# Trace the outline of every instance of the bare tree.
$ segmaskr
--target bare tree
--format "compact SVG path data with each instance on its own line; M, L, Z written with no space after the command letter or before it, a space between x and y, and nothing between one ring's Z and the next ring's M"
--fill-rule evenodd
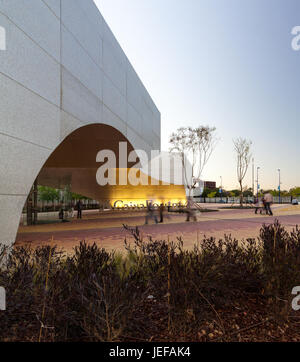
M196 128L188 127L182 127L180 128L170 136L169 142L171 146L170 148L170 152L178 152L181 158L182 162L185 184L189 191L189 198L197 183L202 175L204 168L209 160L216 144L215 131L217 129L206 126L200 126Z
M247 173L252 155L251 154L251 148L252 142L249 140L240 137L234 140L233 141L234 145L234 149L236 153L237 159L237 176L240 187L241 194L240 199L240 203L242 207L243 205L243 181Z

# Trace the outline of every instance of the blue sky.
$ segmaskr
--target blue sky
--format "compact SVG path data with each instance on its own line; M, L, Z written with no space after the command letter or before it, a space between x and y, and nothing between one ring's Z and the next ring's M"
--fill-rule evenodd
M278 188L278 167L282 170L282 188L287 189L300 184L299 148L300 140L300 51L294 51L291 46L292 37L291 32L294 26L300 25L300 0L95 0L99 8L162 114L162 150L168 150L168 138L171 132L184 125L196 126L201 124L215 126L220 140L214 153L204 172L203 179L220 182L220 175L226 188L233 188L237 186L235 155L233 149L232 139L241 136L252 140L255 166L260 166L260 184L262 188ZM245 179L246 184L251 188L252 182L251 167Z

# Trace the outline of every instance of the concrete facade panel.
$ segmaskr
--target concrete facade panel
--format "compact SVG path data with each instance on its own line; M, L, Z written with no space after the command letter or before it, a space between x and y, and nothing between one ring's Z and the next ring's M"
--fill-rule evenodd
M60 114L60 141L63 141L66 137L79 128L85 126L85 123L79 120L70 114L62 110Z
M81 10L86 16L86 21L92 22L95 27L95 31L102 37L100 38L104 38L104 24L105 22L99 10L95 4L93 0L83 0L85 1L79 0L73 0L76 1ZM60 0L63 2L69 0Z
M91 123L97 123L101 122L102 116L102 103L98 97L97 97L71 74L67 70L63 68L62 71L62 109L67 112L71 114L86 124Z
M6 213L1 213L1 236L0 243L9 246L12 244L12 240L15 240L18 228L21 213L26 200L26 196L2 195L0 195L0 199L1 207Z
M155 118L155 114L154 116L153 123L153 131L157 137L158 136L160 139L161 135L161 125L160 118Z
M27 195L29 192L34 180L35 179L46 160L49 155L49 149L43 148L39 146L4 135L0 134L0 150L1 160L0 177L1 181L0 186L0 194L19 195Z
M60 17L60 12L61 4L61 0L43 0L43 1L53 12L59 19Z
M60 105L60 68L59 63L50 56L38 45L32 41L30 37L21 30L13 23L0 13L0 25L6 29L6 36L7 50L1 51L0 64L0 72L6 75L44 98L57 105Z
M104 105L103 106L102 121L101 123L105 124L110 125L118 130L123 134L126 135L127 130L127 126L125 122L122 120L108 108Z
M105 21L104 19L103 22L103 36L104 42L108 42L111 46L113 55L115 59L118 63L124 67L127 67L128 61L128 60L123 50L117 41L114 35L109 27Z
M141 135L142 133L142 116L137 112L135 108L133 108L128 102L127 107L127 124L139 134Z
M60 58L60 21L43 1L35 0L2 0L0 3L0 11L4 14L17 26L44 50L59 62ZM43 22L39 20L43 18Z
M0 74L0 132L35 144L51 148L55 147L59 144L60 121L60 109L47 101L4 75ZM13 93L14 97L11 96Z
M117 61L114 56L112 51L112 47L109 43L105 42L103 44L103 69L105 74L107 74L110 79L113 83L123 95L124 96L126 96L126 68Z
M126 121L127 115L126 99L108 77L104 75L103 82L103 103L114 113L121 119Z
M138 111L141 115L143 110L142 107L143 102L141 90L142 90L141 85L135 73L131 68L129 65L128 69L127 74L127 97L128 103L129 103L136 109L137 113Z
M63 0L62 3L61 16L61 20L64 25L73 35L79 42L80 44L91 57L97 65L102 66L102 39L100 35L97 31L96 26L93 22L87 20L87 15L82 10L80 6L80 1L76 0Z
M80 44L76 38L63 26L62 29L62 64L69 72L79 80L96 96L101 99L102 97L102 71L92 59L89 55Z

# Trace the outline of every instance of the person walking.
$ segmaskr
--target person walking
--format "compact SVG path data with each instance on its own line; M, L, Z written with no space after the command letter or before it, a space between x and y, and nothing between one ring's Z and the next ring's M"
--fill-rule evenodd
M77 219L82 219L82 213L83 205L80 199L76 204L77 215Z
M186 214L187 212L187 217L186 222L189 222L190 220L191 217L195 223L197 220L197 218L195 214L195 211L193 207L194 206L192 201L190 200L188 200Z
M168 212L169 213L171 209L171 203L169 200L167 208Z
M64 210L62 206L59 211L59 218L63 223L64 219Z
M256 215L259 210L260 212L260 214L262 214L264 207L264 205L262 199L259 197L258 196L255 200L255 213Z
M159 209L160 219L160 223L163 223L164 221L164 215L165 207L163 203L161 203Z
M149 219L154 219L154 220L157 225L158 221L156 215L154 213L154 208L152 204L152 202L147 202L147 213L145 221L145 225L147 225L149 221Z
M257 196L254 201L255 213L256 215L259 209L259 199Z
M271 193L267 192L264 196L264 197L266 212L267 215L273 216L273 212L272 211L271 206L273 202L273 197Z

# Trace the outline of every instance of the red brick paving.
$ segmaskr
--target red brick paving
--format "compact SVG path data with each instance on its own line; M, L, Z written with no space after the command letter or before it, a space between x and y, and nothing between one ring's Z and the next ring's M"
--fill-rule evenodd
M127 224L134 226L138 225L140 230L146 238L149 234L155 239L165 239L169 236L172 241L181 235L187 248L192 247L197 240L205 235L210 236L221 237L225 234L231 234L238 239L258 236L259 230L263 223L271 224L277 219L290 229L297 224L300 224L300 215L279 215L274 217L264 216L257 216L253 214L253 210L223 210L219 212L204 213L198 216L198 222L185 223L185 215L171 214L170 218L166 219L167 224L149 225L145 226L143 214L132 213L128 214L110 214L104 215L99 213L90 215L85 219L79 221L75 220L70 223L41 225L37 226L37 232L26 232L33 230L22 227L17 237L16 245L20 245L25 243L29 243L34 246L48 244L53 237L54 241L53 243L69 251L83 239L90 243L95 242L99 245L108 249L124 250L124 241L125 237L130 240L130 234L123 229L122 225ZM58 230L65 227L68 228L78 228L71 230ZM51 226L54 230L47 230Z

